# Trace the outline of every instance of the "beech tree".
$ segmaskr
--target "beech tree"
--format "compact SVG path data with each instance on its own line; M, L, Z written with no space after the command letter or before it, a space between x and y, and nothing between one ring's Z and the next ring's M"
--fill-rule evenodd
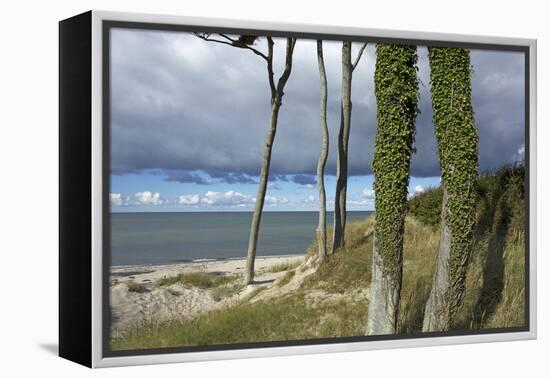
M362 45L353 64L352 65L351 56L352 41L343 41L342 48L342 79L341 110L340 125L338 137L338 148L335 199L334 220L333 231L332 252L345 245L346 209L347 182L348 176L348 149L351 124L351 112L352 108L351 91L352 75L368 43Z
M329 150L329 133L327 121L327 94L328 90L326 73L324 61L322 40L317 40L317 52L320 81L320 122L322 138L321 149L317 167L317 182L319 193L319 202L320 206L319 215L319 221L317 230L318 252L320 261L324 260L327 254L326 225L326 195L324 181L324 173Z
M413 147L418 98L417 61L416 46L379 44L376 48L375 91L377 106L377 129L373 162L375 201L375 218L371 285L366 334L392 334L396 332L402 282L404 224L407 202L410 163Z
M260 225L267 187L271 159L272 149L277 129L279 111L282 105L282 99L284 95L284 88L292 72L293 53L296 41L296 38L286 38L285 66L282 73L276 82L273 68L274 42L272 37L266 37L267 49L267 53L262 52L254 46L257 41L258 37L245 35L235 38L225 34L219 33L215 34L209 33L194 33L197 37L209 42L219 43L239 48L246 49L265 60L268 79L271 96L271 109L267 134L265 142L262 162L259 177L259 183L251 225L247 254L245 282L247 285L253 283L254 277L254 268L257 244Z
M456 313L462 303L464 295L467 263L473 242L473 228L475 220L476 192L475 188L478 172L478 137L474 122L471 95L471 68L469 50L457 48L441 48L431 47L429 53L433 120L438 147L443 189L443 196L441 214L440 239L437 260L430 295L426 305L423 324L423 331L445 331L449 329Z

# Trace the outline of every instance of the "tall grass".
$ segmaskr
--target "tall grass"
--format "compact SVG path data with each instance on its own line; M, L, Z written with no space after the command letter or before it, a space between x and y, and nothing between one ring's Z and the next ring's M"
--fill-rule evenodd
M187 273L183 273L173 276L164 277L158 280L155 284L159 287L168 286L178 283L189 286L192 286L204 289L214 288L223 285L230 283L236 280L239 277L235 275L215 275L203 272L191 272Z
M265 272L273 273L277 273L279 272L292 270L298 267L302 262L301 260L297 261L286 261L281 263L275 264L266 269Z

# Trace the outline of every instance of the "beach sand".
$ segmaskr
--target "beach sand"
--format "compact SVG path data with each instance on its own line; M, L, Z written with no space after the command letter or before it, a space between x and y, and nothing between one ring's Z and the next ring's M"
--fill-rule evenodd
M286 271L274 272L268 272L269 268L283 263L300 264L304 259L304 255L257 257L255 263L255 282L234 294L222 299L213 297L212 290L199 288L194 286L177 283L160 287L156 283L162 278L176 276L181 273L202 272L217 276L244 275L246 259L236 259L188 262L160 265L124 266L111 268L110 302L111 306L111 334L115 337L129 327L145 321L161 321L195 317L193 316L234 304L260 287L272 286L275 281L285 275ZM142 292L129 291L130 286L137 284Z

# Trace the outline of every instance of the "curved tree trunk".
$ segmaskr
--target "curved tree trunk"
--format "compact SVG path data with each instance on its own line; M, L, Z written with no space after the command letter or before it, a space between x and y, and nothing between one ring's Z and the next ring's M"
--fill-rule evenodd
M319 215L319 220L317 232L318 246L318 253L320 261L324 260L327 254L326 225L326 195L324 181L324 172L329 150L329 134L327 120L327 81L323 53L322 40L317 40L317 50L320 81L320 121L322 136L322 140L321 151L317 167L317 182L319 193L319 202L320 206Z
M338 136L337 177L335 196L334 226L332 248L333 253L339 248L343 247L345 243L346 206L348 152L348 148L351 120L351 84L352 76L351 49L351 41L344 41L342 47L342 78L341 117L340 128Z
M475 220L476 192L475 188L478 168L478 137L474 122L471 95L471 69L469 51L465 49L451 48L429 48L430 68L433 117L438 148L444 193L441 212L441 238L432 287L424 315L423 331L444 331L450 328L457 311L461 305L464 297L467 263L473 240L473 228Z
M418 96L418 81L416 75L416 66L417 58L415 46L378 44L375 74L375 92L377 103L377 130L373 163L375 198L375 224L373 250L372 276L366 333L368 335L396 333L402 282L403 236L408 189L410 161L413 147Z
M252 219L247 254L245 283L249 284L253 283L254 277L254 270L256 251L259 231L269 175L272 147L276 133L279 110L282 105L282 100L284 93L284 88L291 73L293 51L296 40L293 38L287 38L285 66L284 71L275 88L273 82L272 56L273 50L273 44L272 39L268 38L269 48L268 72L272 91L271 112L268 132L264 148L264 152L259 179L259 184L256 198L255 207Z

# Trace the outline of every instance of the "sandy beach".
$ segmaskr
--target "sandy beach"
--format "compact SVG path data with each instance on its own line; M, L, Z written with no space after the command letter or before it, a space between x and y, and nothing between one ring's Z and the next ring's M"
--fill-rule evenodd
M239 288L245 268L246 259L234 259L186 262L162 265L119 266L111 268L111 329L112 335L116 337L119 333L132 326L144 321L160 321L193 317L201 313L221 308L235 303L259 288L272 286L275 281L281 278L286 274L286 270L274 272L275 268L286 264L296 266L303 262L304 255L257 257L255 264L256 275L254 284ZM233 282L223 285L229 289L235 288L234 292L222 296L216 295L215 291L180 282L161 284L165 280L184 274L197 272L206 273L210 277L225 277Z

